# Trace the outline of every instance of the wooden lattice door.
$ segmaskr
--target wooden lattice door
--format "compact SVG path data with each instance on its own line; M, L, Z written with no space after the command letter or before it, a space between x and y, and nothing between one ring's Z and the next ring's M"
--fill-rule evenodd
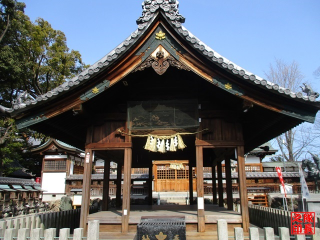
M173 161L154 161L154 169L155 173L154 190L157 192L166 192L170 191L175 192L182 192L189 191L189 170L188 161L171 160Z

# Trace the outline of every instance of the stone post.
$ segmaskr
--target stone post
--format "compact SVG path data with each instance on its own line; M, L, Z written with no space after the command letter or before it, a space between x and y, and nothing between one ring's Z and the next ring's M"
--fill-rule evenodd
M235 240L244 240L244 238L243 229L239 227L235 227L234 230L234 234Z
M221 219L217 221L217 230L218 240L224 240L228 239L228 232L227 221L223 219Z
M23 228L22 228L18 230L18 235L17 240L26 240L30 237L30 233L29 229Z
M87 240L99 240L99 220L92 220L94 221L89 221L88 224L88 229Z

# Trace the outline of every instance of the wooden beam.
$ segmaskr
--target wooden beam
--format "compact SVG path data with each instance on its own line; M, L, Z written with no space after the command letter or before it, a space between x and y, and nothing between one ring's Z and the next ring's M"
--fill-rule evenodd
M103 189L102 206L102 211L106 211L108 210L109 200L109 190L110 172L110 160L105 160L104 169Z
M157 165L154 164L154 160L153 163L153 168L154 182L154 188L155 192L156 192L160 191L158 189L158 184L157 173L158 173L157 169Z
M198 230L198 232L205 232L205 221L204 202L204 194L203 175L203 149L200 145L200 147L196 147L196 162L197 182L197 204L198 202L197 210Z
M189 197L190 195L189 199L190 205L193 205L194 204L193 195L193 169L192 164L189 163Z
M230 157L226 157L225 162L225 170L226 182L226 186L227 204L227 209L229 210L233 210L233 199L232 186L231 169L231 162Z
M83 177L82 200L81 206L80 221L80 228L82 228L86 231L87 220L88 214L89 216L90 196L91 176L92 171L93 151L90 149L86 149L85 152L84 171Z
M218 180L218 190L219 200L218 204L219 202L219 207L223 207L223 191L222 174L222 169L221 162L220 160L217 164Z
M132 150L131 148L127 148L126 150L125 148L124 159L124 174L123 195L122 214L122 233L127 233L129 230L129 224L130 206L130 202L131 182L131 174L132 154Z
M116 187L117 185L116 190L116 207L120 207L121 205L121 195L122 183L121 185L122 181L122 169L123 163L122 161L117 163L117 172Z
M218 203L217 200L217 196L216 181L216 167L214 164L212 167L212 188L213 200L213 204L217 204Z
M241 206L242 224L243 230L248 233L249 223L249 217L248 204L247 193L246 180L245 163L244 152L244 148L243 146L239 146L238 148L237 146L238 173L239 183L239 189Z
M113 150L118 149L118 150L127 148L132 147L132 143L130 142L109 142L107 143L90 143L86 145L86 148L89 148L93 150Z
M153 166L152 161L150 161L149 166L149 174L148 189L148 205L152 205L153 201L152 203L153 198L152 200L152 194L153 190L152 190L153 174ZM155 167L157 167L156 165Z
M205 148L213 148L230 147L243 146L243 141L229 141L211 140L203 140L197 139L195 143L197 147L198 146L203 146Z

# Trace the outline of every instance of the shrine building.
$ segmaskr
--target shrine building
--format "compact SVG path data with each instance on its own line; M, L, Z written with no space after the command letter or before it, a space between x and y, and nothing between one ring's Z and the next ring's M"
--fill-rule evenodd
M193 183L192 171L186 172L190 180L188 186L191 198L196 188L196 203L190 204L190 211L194 211L193 218L186 218L187 224L196 226L197 231L202 232L216 222L214 210L210 213L211 208L204 203L204 191L203 168L217 166L218 178L221 173L221 161L225 162L228 203L228 209L232 209L232 189L230 159L237 160L239 189L241 201L241 213L235 222L247 230L249 226L248 206L244 155L250 151L271 139L304 122L314 122L316 113L320 108L320 104L313 95L307 96L300 92L296 93L264 79L246 70L220 55L200 40L183 26L185 19L179 12L177 0L145 0L142 5L143 9L142 15L137 21L138 29L114 49L79 75L35 99L19 99L8 112L15 119L19 129L27 127L62 141L85 151L81 215L80 227L85 227L89 217L89 205L92 164L95 156L105 160L104 174L110 172L108 168L111 159L124 167L123 186L122 209L114 222L109 218L108 203L109 175L105 174L103 182L103 214L99 222L106 227L118 228L127 233L138 221L130 204L131 168L152 168L153 162L175 160L179 163L188 164L188 169L195 168L195 179ZM146 205L144 210L153 216L158 214L154 208ZM153 178L151 169L148 182L152 183ZM216 175L214 171L212 183L216 182ZM234 218L228 217L228 224ZM174 213L179 214L178 206Z

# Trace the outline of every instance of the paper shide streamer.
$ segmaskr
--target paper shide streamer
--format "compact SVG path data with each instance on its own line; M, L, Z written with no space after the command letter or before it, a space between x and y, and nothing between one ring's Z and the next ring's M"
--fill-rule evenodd
M170 151L174 152L178 149L182 150L182 149L186 148L186 146L183 141L182 137L178 134L173 135L169 136L162 136L152 135L148 134L147 141L145 145L144 149L154 152L159 152L164 153L168 151Z

